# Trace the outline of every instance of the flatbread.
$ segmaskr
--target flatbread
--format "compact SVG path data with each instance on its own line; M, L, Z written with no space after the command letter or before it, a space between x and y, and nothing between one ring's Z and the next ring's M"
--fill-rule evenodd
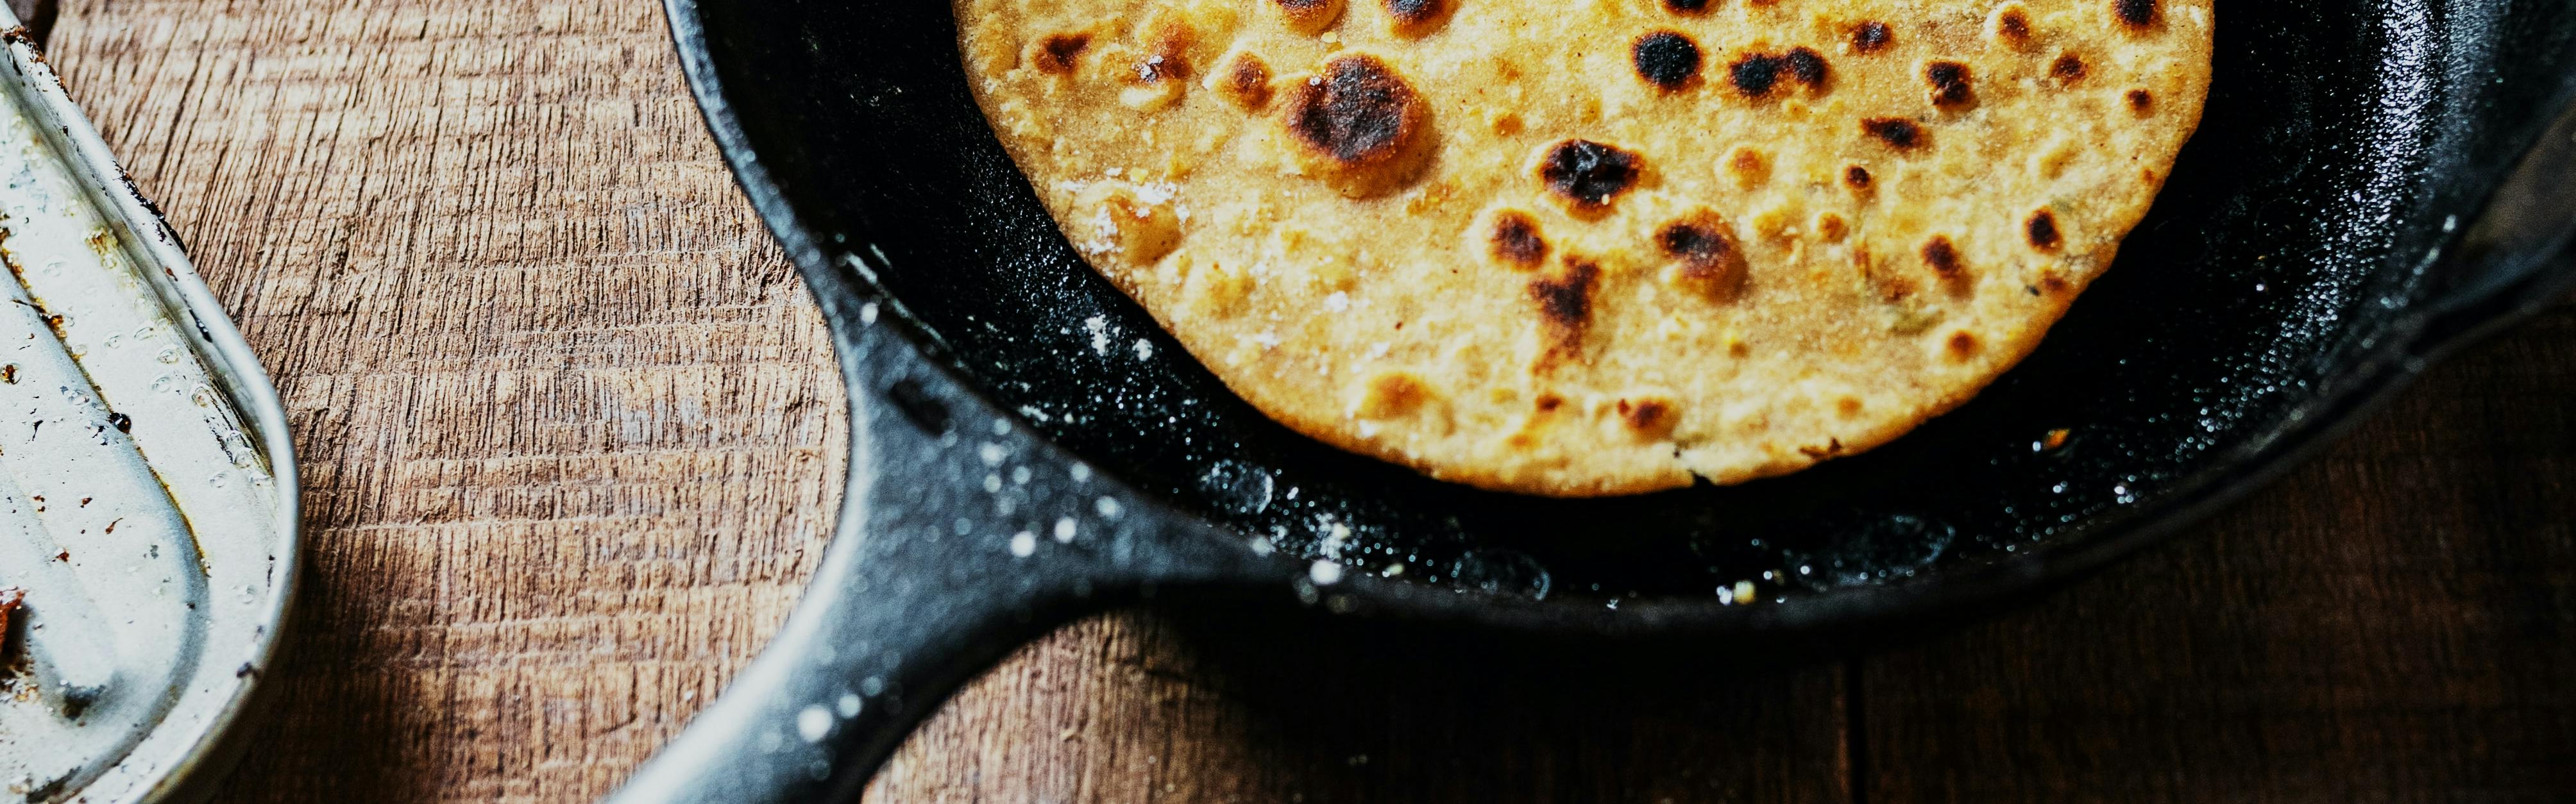
M1552 496L1609 495L1778 475L1884 443L1969 398L2032 348L2145 212L2201 113L2211 69L2212 0L1312 0L956 0L963 58L977 102L1072 244L1246 400L1298 432L1457 483Z

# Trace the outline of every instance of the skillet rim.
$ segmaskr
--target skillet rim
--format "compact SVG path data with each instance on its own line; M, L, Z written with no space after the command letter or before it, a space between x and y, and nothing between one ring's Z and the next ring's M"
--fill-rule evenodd
M1333 588L1352 602L1351 612L1565 635L1632 636L1675 633L1791 633L1865 628L2005 600L2083 577L2249 496L2365 419L2411 385L2434 361L2532 314L2576 283L2576 265L2553 246L2534 256L2553 265L2462 299L2437 295L2420 301L2386 326L2390 337L2347 357L2333 379L2238 446L2214 452L2203 467L2162 487L2159 497L2097 515L2025 550L1939 569L1900 581L1793 594L1747 607L1705 598L1657 597L1606 609L1591 598L1532 600L1360 575ZM990 414L1022 421L943 355L944 345L875 280L869 254L875 250L862 222L836 235L808 223L764 160L734 99L739 90L724 78L699 0L664 0L665 17L690 93L739 188L792 261L824 315L846 380L859 375L852 367L871 358L860 347L862 328L890 328L915 358ZM1101 476L1178 530L1195 531L1172 538L1215 538L1250 553L1233 530L1133 488L1112 472ZM896 314L865 325L856 321L860 302L881 302ZM2490 213L2508 170L2484 188L2473 221ZM852 382L849 392L854 413L883 395ZM2542 131L2566 127L2576 116L2562 93L2557 116ZM1031 439L1076 460L1080 455L1031 429ZM1273 555L1268 562L1289 570L1303 567L1295 559ZM2442 239L2446 251L2453 250L2472 225ZM2542 137L2534 135L2513 166L2529 158ZM843 491L845 508L866 490L856 485ZM828 240L845 249L846 264L823 245Z

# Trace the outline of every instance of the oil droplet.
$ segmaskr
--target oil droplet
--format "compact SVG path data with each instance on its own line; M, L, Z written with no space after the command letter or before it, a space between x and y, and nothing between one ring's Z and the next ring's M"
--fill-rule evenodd
M1327 560L1318 560L1311 565L1309 575L1311 581L1318 585L1331 585L1339 582L1343 576L1343 569L1340 564Z
M829 711L820 704L807 706L798 714L797 725L799 735L806 743L817 743L824 739L829 733L834 721Z
M1954 527L1926 517L1898 514L1827 527L1812 548L1782 551L1783 561L1795 562L1795 581L1818 592L1848 586L1884 583L1916 576L1943 556L1958 534Z
M1243 514L1259 514L1271 505L1275 488L1275 480L1269 472L1239 461L1223 460L1211 465L1198 481L1201 491L1221 507Z
M1526 554L1505 548L1486 548L1469 551L1458 558L1451 573L1460 586L1489 593L1522 596L1543 600L1552 588L1552 576L1538 560Z

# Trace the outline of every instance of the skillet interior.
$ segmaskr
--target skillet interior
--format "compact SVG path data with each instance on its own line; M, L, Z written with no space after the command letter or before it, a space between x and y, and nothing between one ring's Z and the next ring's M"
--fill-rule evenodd
M2388 375L2355 369L2413 338L2413 312L2455 280L2420 270L2451 214L2467 215L2564 94L2576 8L2555 2L2461 2L2231 3L2220 9L2217 79L2204 124L2122 256L2029 359L1970 404L1879 450L1780 479L1611 500L1564 501L1473 491L1329 448L1277 426L1235 397L1073 253L988 130L963 84L948 5L930 0L774 2L707 4L703 18L744 134L818 241L864 257L882 287L971 385L1108 474L1298 557L1331 556L1372 570L1402 562L1407 580L1540 595L1585 606L1606 598L1702 601L1741 578L1759 581L1767 598L1851 591L2036 552L2073 551L2135 530L2246 475L2319 405ZM2032 442L2060 426L2075 432L2067 449L2035 452Z

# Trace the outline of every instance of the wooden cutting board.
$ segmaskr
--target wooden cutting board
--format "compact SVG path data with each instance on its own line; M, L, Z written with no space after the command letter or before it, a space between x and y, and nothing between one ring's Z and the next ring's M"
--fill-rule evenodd
M646 0L536 2L67 0L51 55L146 192L159 200L286 393L307 473L309 572L277 706L223 800L248 802L587 801L607 792L722 686L787 611L822 544L842 469L842 402L819 317L721 166L683 89L656 5ZM2255 499L2116 568L2034 602L1892 644L1787 655L1727 647L1614 651L1493 643L1262 613L1136 610L1081 622L1029 648L963 692L878 781L878 801L1036 802L2278 801L2561 800L2576 790L2576 448L2576 308L2563 307L2442 367L2374 421Z

